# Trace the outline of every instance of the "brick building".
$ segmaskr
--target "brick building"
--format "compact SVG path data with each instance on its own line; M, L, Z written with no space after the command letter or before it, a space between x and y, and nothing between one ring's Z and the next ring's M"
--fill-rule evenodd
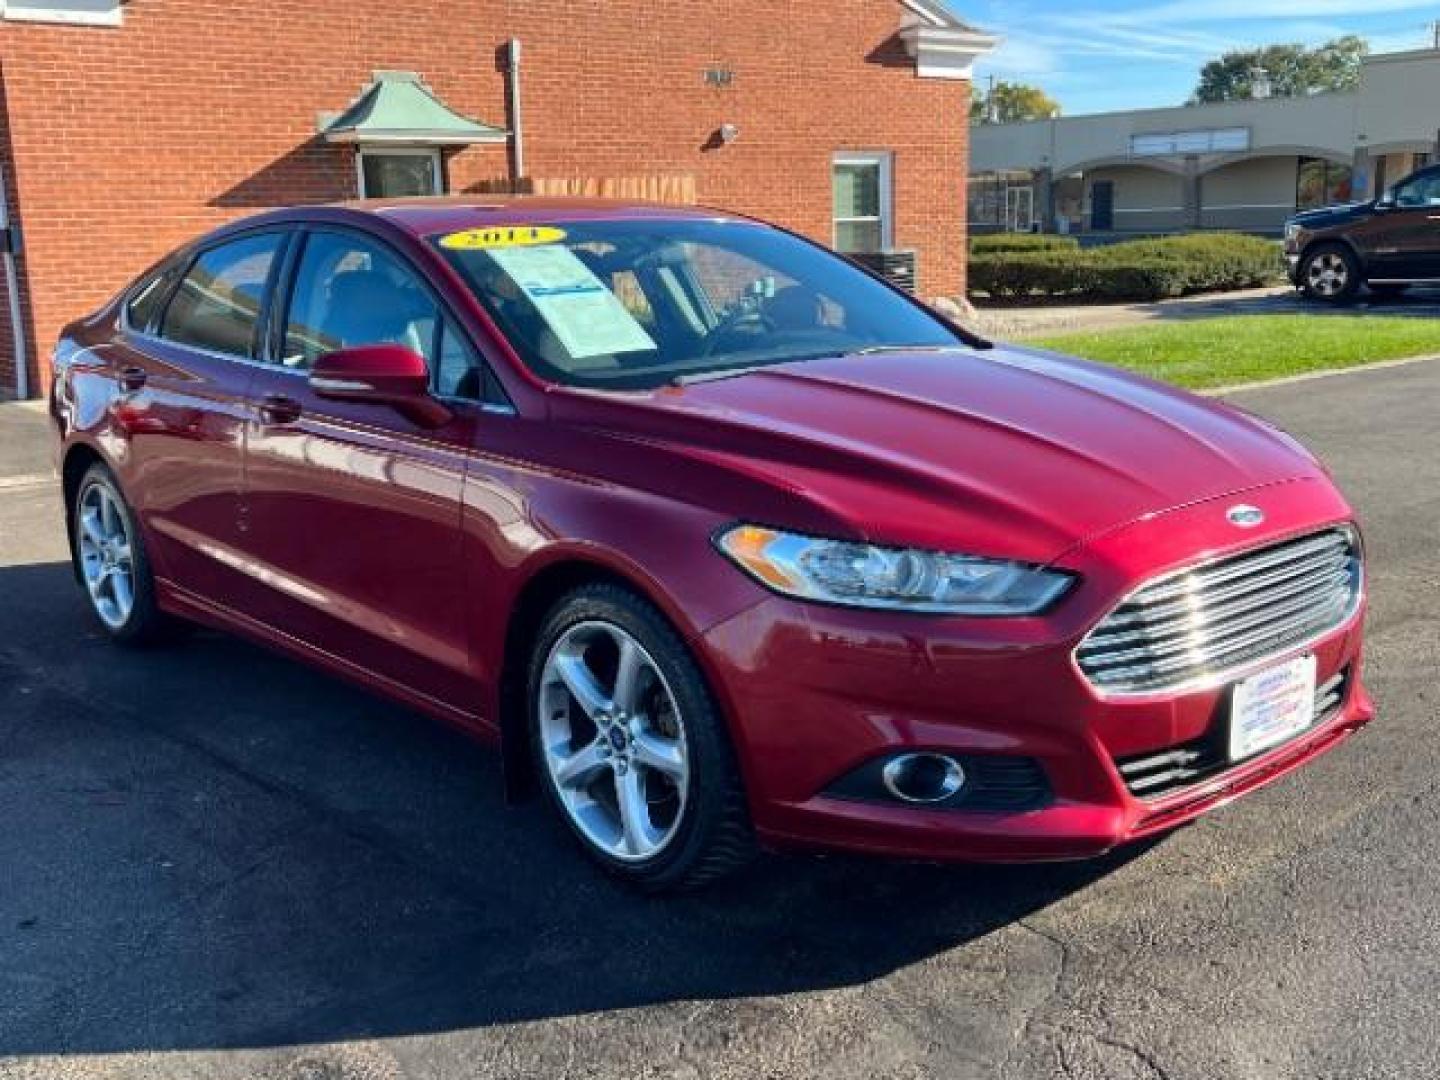
M648 0L448 0L425 4L378 0L281 0L244 6L212 0L0 0L0 192L15 252L0 256L0 393L43 393L50 349L62 324L90 309L168 249L226 220L280 204L428 191L573 190L697 201L770 218L844 249L915 249L920 291L953 296L963 289L970 62L995 43L935 0Z

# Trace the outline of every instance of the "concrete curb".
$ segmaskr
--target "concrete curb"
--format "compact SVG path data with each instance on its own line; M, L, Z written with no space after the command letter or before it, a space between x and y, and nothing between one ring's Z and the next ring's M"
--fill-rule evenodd
M1204 396L1221 396L1294 384L1385 369L1402 367L1440 359L1440 353L1421 356L1369 363L1305 373L1266 380L1202 389L1194 392Z

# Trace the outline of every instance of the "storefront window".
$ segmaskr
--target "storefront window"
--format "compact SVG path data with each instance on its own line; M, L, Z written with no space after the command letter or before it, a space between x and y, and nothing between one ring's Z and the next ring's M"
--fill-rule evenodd
M1352 170L1349 165L1313 158L1300 158L1298 168L1296 205L1300 209L1310 209L1353 201Z

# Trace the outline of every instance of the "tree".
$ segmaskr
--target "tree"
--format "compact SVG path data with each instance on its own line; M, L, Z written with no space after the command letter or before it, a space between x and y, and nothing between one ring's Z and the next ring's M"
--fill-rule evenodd
M1362 59L1369 51L1368 41L1356 35L1346 35L1314 48L1298 44L1273 45L1252 50L1232 51L1204 65L1191 104L1247 99L1255 96L1255 79L1258 71L1263 71L1268 82L1270 95L1280 97L1302 96L1327 91L1352 90L1358 87Z
M1038 87L1000 80L995 82L988 94L976 92L972 97L970 116L972 123L1007 123L1052 118L1060 115L1061 106Z

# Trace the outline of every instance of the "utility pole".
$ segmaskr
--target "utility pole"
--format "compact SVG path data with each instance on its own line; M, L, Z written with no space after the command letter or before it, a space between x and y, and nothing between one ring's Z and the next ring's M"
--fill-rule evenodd
M992 72L988 77L988 86L985 110L988 123L998 123L998 104L995 97L995 93L997 78ZM1437 35L1440 35L1440 21L1437 21Z
M1440 51L1440 18L1428 24L1433 36L1433 43L1432 47Z

